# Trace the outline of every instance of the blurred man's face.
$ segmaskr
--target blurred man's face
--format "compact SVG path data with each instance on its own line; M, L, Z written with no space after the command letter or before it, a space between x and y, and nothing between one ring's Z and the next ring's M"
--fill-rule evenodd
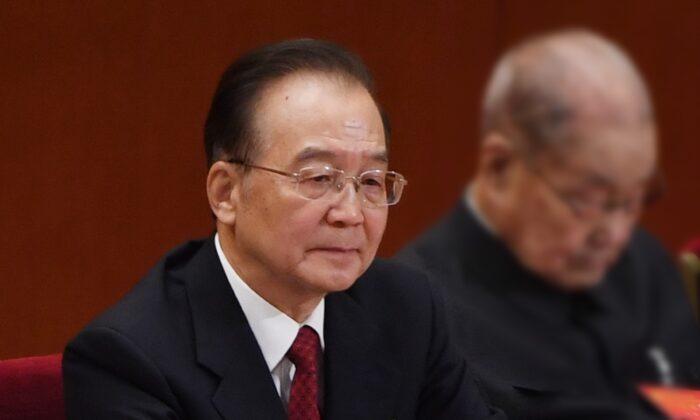
M640 215L656 165L655 135L652 126L645 125L625 128L602 128L591 126L577 131L575 146L564 153L549 152L532 158L520 156L515 160L514 175L510 183L507 204L507 221L502 233L506 241L523 265L563 290L578 290L593 287L599 283L610 266L614 263L629 240L632 230Z
M251 169L245 177L235 219L233 264L245 280L263 279L263 284L272 285L281 294L290 298L315 296L346 289L365 271L375 255L387 222L387 207L367 208L352 182L347 182L341 190L333 189L322 197L311 200L300 195L292 178L262 170ZM289 76L274 83L265 90L256 109L255 126L262 142L262 151L252 164L294 173L306 167L327 166L343 170L347 176L355 176L372 169L387 169L387 153L382 122L379 112L369 93L360 84L348 84L331 76L303 73Z

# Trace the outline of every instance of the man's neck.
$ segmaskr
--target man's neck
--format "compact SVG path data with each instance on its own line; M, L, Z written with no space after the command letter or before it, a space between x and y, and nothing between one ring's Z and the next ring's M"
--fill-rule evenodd
M493 206L487 191L483 183L477 178L472 182L468 188L466 198L468 207L482 226L487 230L494 235L498 235L500 225L497 211L495 206Z
M240 259L235 251L234 240L226 230L218 229L220 242L222 251L227 261L236 272L244 283L264 300L300 324L304 322L319 304L326 295L313 291L306 291L292 290L285 286L292 283L284 279L271 279L266 276L247 270L245 264Z

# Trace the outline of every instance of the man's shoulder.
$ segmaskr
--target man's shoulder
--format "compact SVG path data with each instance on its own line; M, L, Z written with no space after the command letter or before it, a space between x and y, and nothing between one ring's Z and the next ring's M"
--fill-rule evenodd
M376 258L366 271L347 292L354 295L361 296L367 295L381 298L387 295L394 295L398 292L405 294L419 294L423 293L430 287L426 275L420 270L401 261Z
M614 295L621 301L628 301L634 298L640 301L640 305L656 301L664 293L682 293L682 281L675 260L662 243L649 232L642 227L638 227L633 232L629 242L614 265L610 267L603 284L602 290ZM684 299L680 294L678 299Z
M617 279L621 277L630 277L634 278L634 288L642 287L640 283L660 281L664 276L659 274L668 274L675 273L677 269L673 258L660 241L656 238L648 231L642 227L637 227L633 231L628 244L622 252L617 262L610 268L608 278L611 279Z
M194 296L202 288L206 288L211 283L222 283L209 295L214 295L227 285L212 278L217 267L206 269L216 261L216 251L211 239L191 241L177 247L163 256L156 265L117 302L85 327L68 343L64 352L63 368L68 410L118 410L123 408L124 397L136 404L142 404L149 409L156 406L178 418L185 418L185 408L209 413L213 408L201 405L196 401L208 401L219 383L199 366L195 329L196 319L193 304L196 298L200 305L213 305L209 296ZM187 393L190 399L179 399L177 394ZM95 399L87 402L85 395ZM101 407L102 402L113 406Z
M469 222L468 214L464 206L460 203L434 223L428 227L414 239L407 244L395 255L394 259L419 267L424 268L428 265L439 264L439 261L449 257L455 250L463 245L463 236L467 234L465 227Z
M182 272L192 269L191 263L207 244L207 240L191 240L178 246L167 253L117 302L102 313L87 325L85 329L100 328L108 328L129 335L149 335L155 329L159 328L158 324L167 320L177 320L183 316L182 307L186 305L187 299L184 284L186 277Z
M626 254L632 254L636 256L643 256L647 258L651 256L664 259L670 256L660 241L650 232L641 226L637 226L633 231L629 242L626 249Z
M341 293L364 307L368 315L378 315L402 313L406 315L410 313L425 313L433 305L436 296L433 286L424 272L398 261L377 258L351 288Z

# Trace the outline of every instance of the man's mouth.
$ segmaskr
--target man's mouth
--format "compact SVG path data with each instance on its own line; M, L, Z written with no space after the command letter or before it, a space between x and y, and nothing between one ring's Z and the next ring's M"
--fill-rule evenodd
M313 251L326 252L330 253L347 254L359 252L359 248L354 247L336 246L329 246L327 247L318 247L313 249Z
M611 265L613 258L608 256L576 256L569 261L572 267L580 269L586 269L605 270Z

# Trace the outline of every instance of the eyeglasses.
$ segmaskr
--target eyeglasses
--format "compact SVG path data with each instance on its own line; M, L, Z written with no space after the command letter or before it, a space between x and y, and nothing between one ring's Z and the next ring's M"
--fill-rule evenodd
M531 163L526 161L525 166L532 174L536 175L539 179L555 197L571 211L578 218L587 222L595 222L600 220L606 216L614 213L620 211L629 216L634 217L638 216L642 209L660 198L663 194L665 188L663 178L660 172L655 173L651 181L643 193L631 197L614 199L610 198L601 200L574 194L562 191L558 188L536 167Z
M298 172L292 173L248 163L235 159L230 159L226 162L265 171L292 178L295 182L297 193L310 200L318 199L327 195L331 190L342 191L347 181L352 180L356 192L361 194L363 206L367 208L377 208L394 205L399 202L405 185L407 185L407 180L397 172L378 169L366 171L356 176L347 176L343 170L327 166L313 166L302 168Z

